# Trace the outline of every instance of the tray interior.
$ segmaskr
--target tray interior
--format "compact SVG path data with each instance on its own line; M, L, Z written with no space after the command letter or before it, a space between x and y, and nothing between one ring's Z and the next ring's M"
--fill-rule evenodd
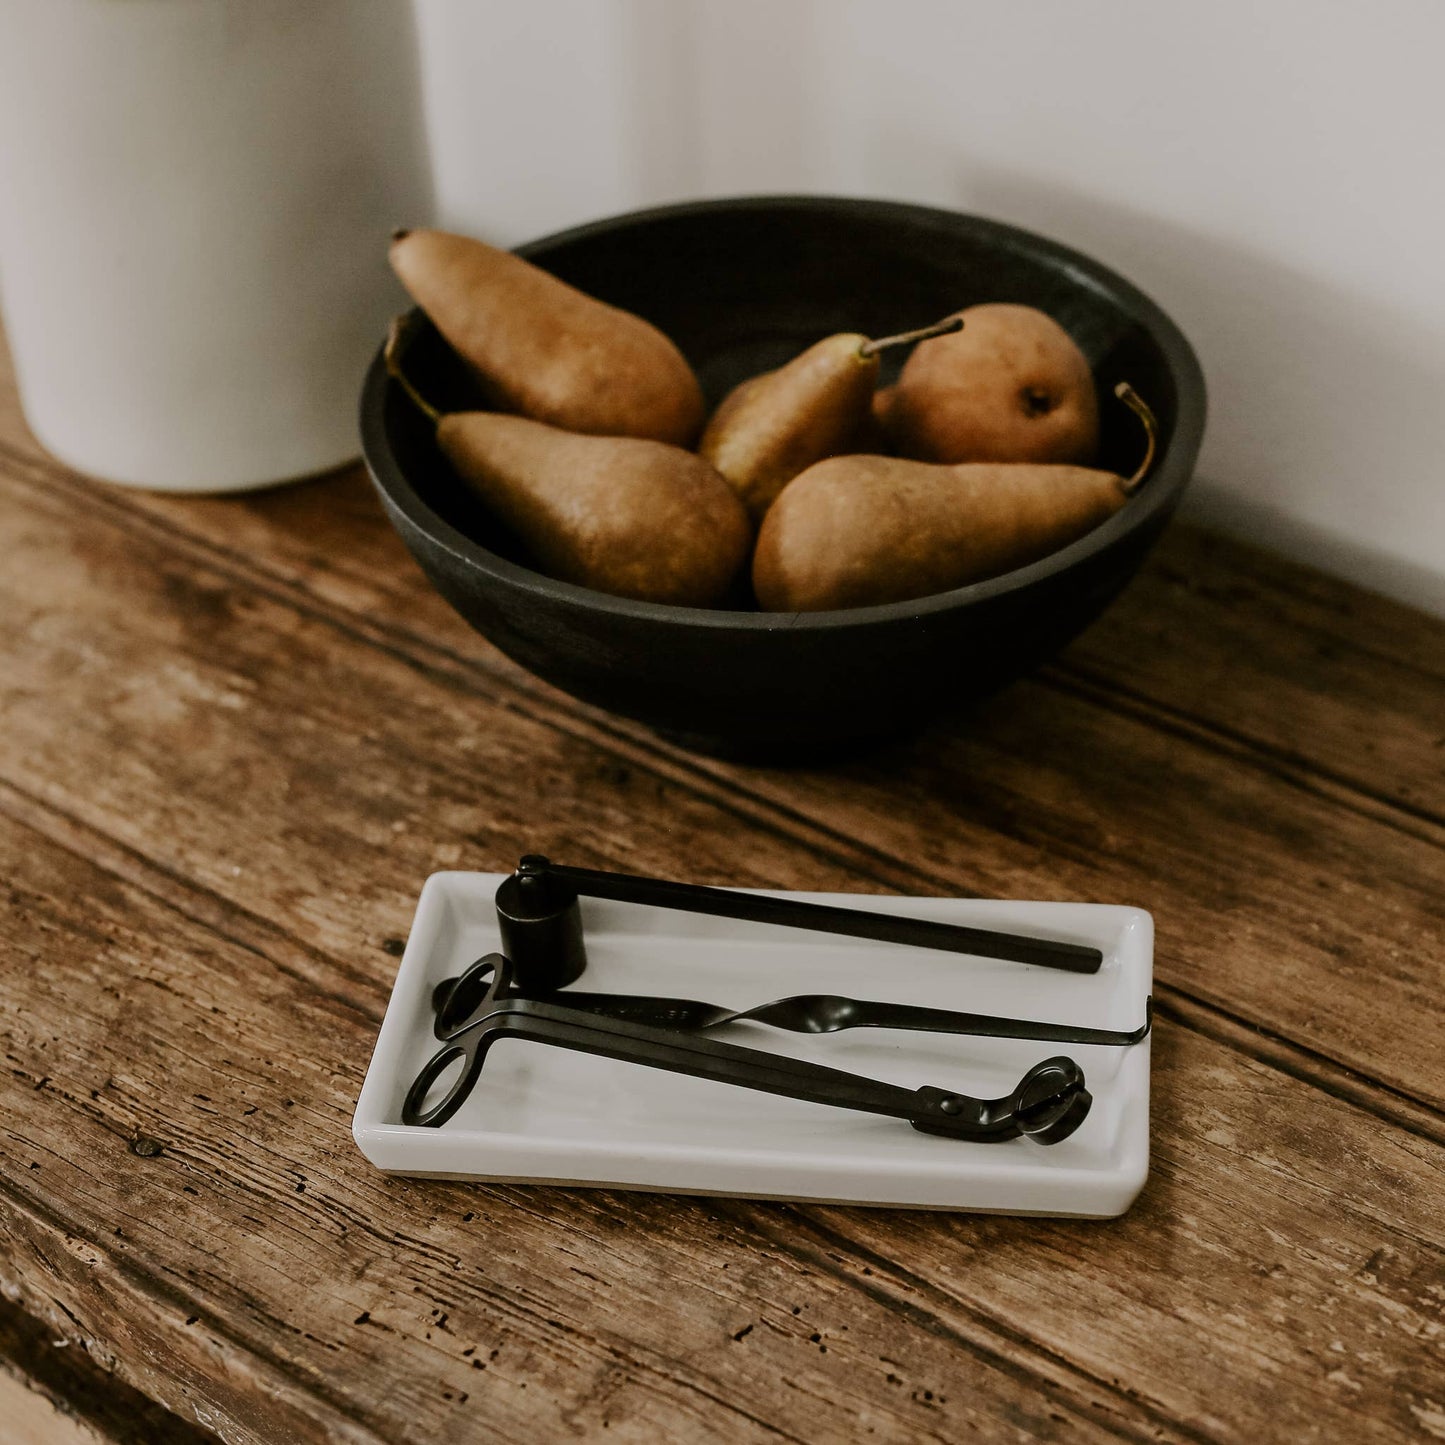
M751 1023L728 1026L720 1037L908 1086L930 1084L984 1096L1005 1095L1033 1063L1066 1052L1083 1066L1095 1105L1073 1137L1047 1149L1025 1139L984 1146L928 1136L900 1121L778 1097L512 1039L497 1044L471 1097L443 1129L407 1129L399 1123L401 1101L412 1077L435 1050L429 998L434 985L500 945L492 899L501 875L441 874L428 881L357 1114L357 1141L384 1168L511 1177L556 1165L545 1177L629 1181L653 1160L676 1182L676 1167L690 1159L757 1181L759 1171L804 1181L811 1168L856 1179L859 1195L886 1193L889 1180L918 1175L1117 1173L1135 1168L1147 1115L1148 1044L1126 1049L864 1029L810 1037ZM1103 947L1106 961L1098 974L1085 975L618 903L582 900L589 966L577 986L588 990L664 994L741 1007L796 993L828 993L1124 1029L1139 1025L1150 986L1152 927L1147 913L1108 906L834 895L799 895L927 917L1047 934Z

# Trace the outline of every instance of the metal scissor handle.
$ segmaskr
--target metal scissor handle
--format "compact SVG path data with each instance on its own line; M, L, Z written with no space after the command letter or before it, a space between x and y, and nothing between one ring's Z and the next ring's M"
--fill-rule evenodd
M511 1037L814 1102L906 1119L921 1131L982 1142L994 1142L1026 1135L1045 1145L1061 1141L1080 1127L1092 1103L1079 1065L1065 1057L1048 1058L1028 1071L1013 1092L999 1099L985 1100L929 1086L909 1089L791 1058L666 1029L630 1023L517 995L507 958L495 953L479 960L460 976L438 1015L435 1028L443 1046L417 1075L404 1101L401 1118L406 1125L438 1127L449 1120L473 1090L491 1046L500 1037ZM443 1097L428 1108L426 1099L447 1070L460 1060L462 1069Z

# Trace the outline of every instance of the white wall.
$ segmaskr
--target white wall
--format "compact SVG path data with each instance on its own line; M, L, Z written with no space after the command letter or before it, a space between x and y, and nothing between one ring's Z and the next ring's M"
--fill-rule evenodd
M920 200L1003 218L1058 237L1121 269L1172 312L1200 352L1211 387L1211 419L1192 510L1220 524L1445 614L1445 85L1445 7L1432 0L1216 0L1211 6L1161 5L1155 0L1035 0L1027 6L947 0L419 0L439 203L445 223L509 243L586 218L681 197L782 190L829 191Z

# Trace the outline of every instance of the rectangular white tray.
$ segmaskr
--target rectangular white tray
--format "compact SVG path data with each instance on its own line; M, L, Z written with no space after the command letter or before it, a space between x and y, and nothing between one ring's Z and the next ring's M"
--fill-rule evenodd
M400 1106L412 1078L435 1051L430 996L435 984L500 946L493 899L504 875L445 871L427 879L355 1114L353 1135L366 1158L383 1170L411 1175L1030 1214L1112 1217L1128 1209L1147 1176L1150 1040L1126 1049L869 1029L809 1037L750 1023L728 1026L715 1036L911 1087L927 1084L991 1098L1009 1093L1030 1065L1063 1052L1081 1064L1094 1102L1086 1122L1067 1141L1044 1147L1026 1138L986 1145L926 1135L903 1121L798 1101L534 1043L504 1039L493 1048L475 1091L448 1125L433 1129L401 1125ZM783 896L1095 944L1105 952L1102 969L1088 975L608 901L581 900L589 964L578 988L693 998L738 1008L800 993L827 993L1122 1030L1139 1026L1152 984L1152 917L1123 906L787 892Z

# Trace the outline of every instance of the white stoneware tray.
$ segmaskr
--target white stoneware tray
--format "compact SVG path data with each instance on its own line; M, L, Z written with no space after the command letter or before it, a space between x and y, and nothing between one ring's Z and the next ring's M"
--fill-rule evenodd
M1112 1217L1129 1208L1147 1175L1150 1040L1128 1047L1070 1045L874 1029L810 1036L743 1022L709 1035L910 1087L927 1084L988 1098L1008 1094L1030 1066L1060 1052L1079 1062L1094 1100L1090 1115L1072 1137L1049 1147L1024 1138L979 1144L921 1133L904 1121L810 1103L513 1039L495 1045L475 1089L454 1118L441 1128L404 1127L400 1107L411 1081L439 1046L432 1032L432 988L500 945L493 898L505 875L446 871L427 879L354 1118L354 1138L365 1156L382 1170L412 1175L1028 1214ZM1139 1027L1152 986L1152 917L1124 906L791 892L780 896L1094 944L1105 953L1101 971L1089 975L609 901L581 900L589 964L578 989L694 998L739 1009L797 993L825 993L1120 1030Z

